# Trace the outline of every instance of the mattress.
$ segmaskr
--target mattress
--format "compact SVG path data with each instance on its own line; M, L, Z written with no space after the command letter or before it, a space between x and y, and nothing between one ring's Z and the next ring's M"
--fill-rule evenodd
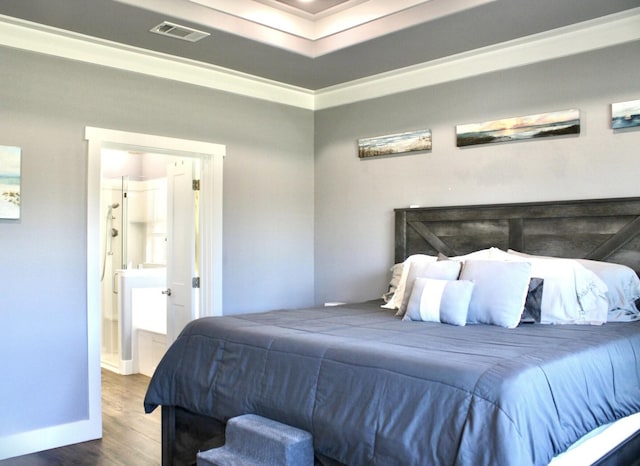
M312 432L315 450L320 454L348 465L387 464L420 465L544 465L589 431L640 411L640 322L610 323L600 326L523 324L513 330L489 325L452 326L438 323L401 321L392 311L381 308L382 300L356 304L199 319L189 324L164 356L152 378L145 400L145 411L150 412L159 405L175 406L222 421L250 412Z

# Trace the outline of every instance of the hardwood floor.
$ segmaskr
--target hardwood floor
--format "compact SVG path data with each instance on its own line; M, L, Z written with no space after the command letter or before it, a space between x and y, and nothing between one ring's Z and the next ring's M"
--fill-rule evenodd
M122 376L103 369L102 378L103 439L91 441L1 461L0 466L65 466L69 465L94 466L155 466L161 464L161 416L159 408L149 415L144 413L143 400L150 378L140 374Z

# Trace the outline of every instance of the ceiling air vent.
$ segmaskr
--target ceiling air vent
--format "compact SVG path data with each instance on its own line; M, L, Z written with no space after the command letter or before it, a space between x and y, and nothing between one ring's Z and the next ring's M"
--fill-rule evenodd
M149 31L151 32L167 36L192 42L195 42L210 35L209 33L190 28L166 21L156 26Z

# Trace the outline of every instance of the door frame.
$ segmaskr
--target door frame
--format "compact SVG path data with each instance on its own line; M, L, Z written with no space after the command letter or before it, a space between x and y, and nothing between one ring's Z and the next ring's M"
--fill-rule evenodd
M223 160L226 154L226 146L202 141L180 139L162 136L85 126L85 138L88 142L87 153L87 265L86 277L87 301L87 327L89 423L102 433L101 379L100 249L100 230L101 149L112 149L148 152L197 158L201 160L201 183L199 213L200 231L199 241L200 281L200 316L222 315L222 225L223 189Z

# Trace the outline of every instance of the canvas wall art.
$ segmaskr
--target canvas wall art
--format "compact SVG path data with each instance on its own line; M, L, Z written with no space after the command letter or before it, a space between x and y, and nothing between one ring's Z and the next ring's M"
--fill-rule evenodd
M411 152L428 151L432 149L432 140L431 129L421 130L368 138L358 139L358 154L360 158L366 158L380 156L403 154Z
M612 129L621 129L640 126L640 100L636 100L632 101L622 102L612 104Z
M20 219L20 196L21 174L20 170L21 164L21 149L18 147L4 146L0 146L0 219Z
M580 117L579 110L573 109L561 111L490 121L481 123L456 125L457 146L461 147L482 144L516 141L554 136L562 136L580 133Z

